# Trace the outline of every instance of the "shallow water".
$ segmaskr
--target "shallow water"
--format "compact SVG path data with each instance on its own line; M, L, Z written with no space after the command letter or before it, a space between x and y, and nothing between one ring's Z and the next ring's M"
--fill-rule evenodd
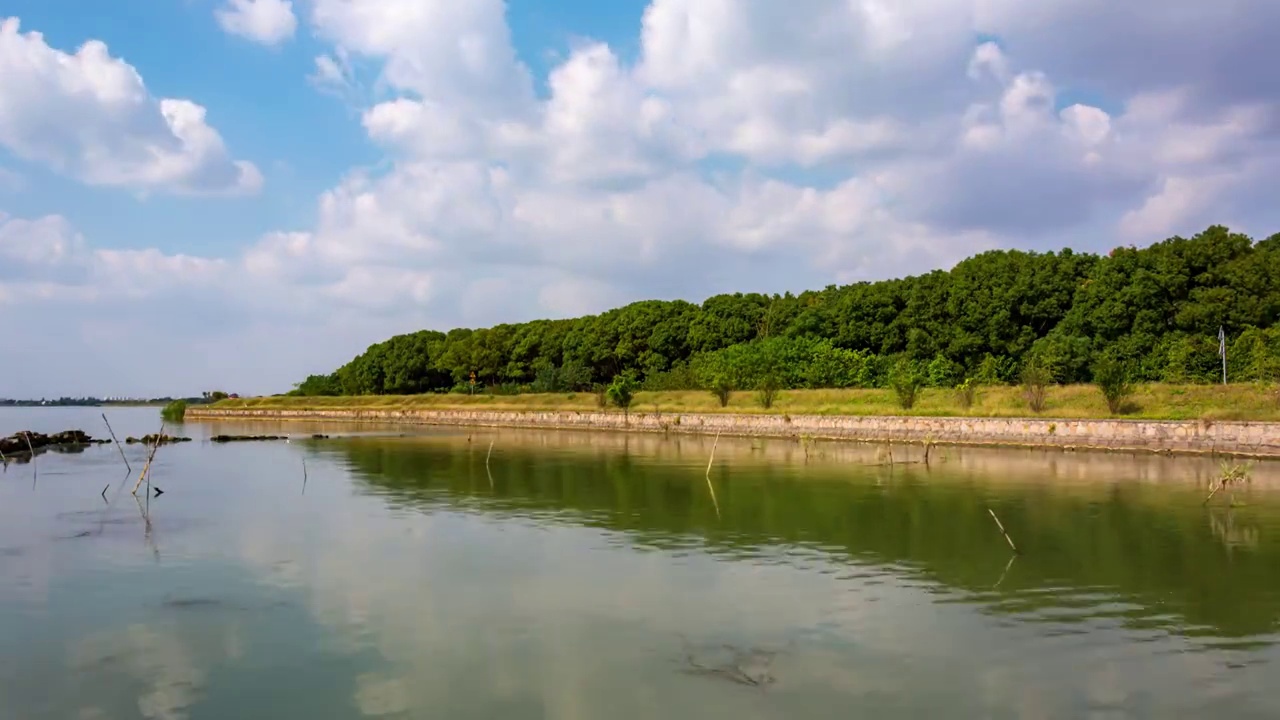
M919 452L894 448L899 465L884 467L882 447L720 439L707 488L710 438L267 423L187 425L180 431L197 441L160 449L152 477L165 495L136 503L117 449L106 445L7 466L0 478L0 717L27 718L759 718L893 717L1076 718L1280 718L1280 547L1280 466L1258 464L1252 485L1208 509L1200 506L1218 463L1195 459L948 449L919 464ZM81 429L106 437L98 409L0 409L0 431ZM119 437L156 431L157 410L107 409ZM202 440L215 432L295 433L293 442L214 445ZM993 508L1022 552L1015 557L987 512ZM362 435L311 442L311 432ZM125 448L136 472L146 450Z

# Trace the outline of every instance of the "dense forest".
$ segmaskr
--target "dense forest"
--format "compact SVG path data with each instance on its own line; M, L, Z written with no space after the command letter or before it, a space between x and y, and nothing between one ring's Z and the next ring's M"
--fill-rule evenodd
M989 251L964 260L950 270L899 279L829 287L796 295L737 294L712 296L700 305L682 301L641 301L596 316L500 325L485 329L425 330L379 342L329 375L312 375L290 393L300 395L408 394L432 392L561 392L591 389L623 376L651 390L882 387L904 371L933 386L1012 383L1033 365L1059 383L1092 382L1099 368L1120 369L1130 381L1211 382L1221 379L1218 329L1226 331L1229 374L1233 380L1276 380L1280 372L1280 233L1260 242L1217 225L1191 238L1174 237L1145 248L1121 247L1104 256L1071 252Z

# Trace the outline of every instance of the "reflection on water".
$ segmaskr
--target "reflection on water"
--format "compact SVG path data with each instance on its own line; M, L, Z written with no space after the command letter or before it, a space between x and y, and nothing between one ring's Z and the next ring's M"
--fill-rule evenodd
M1280 655L1280 466L1261 463L1233 506L1201 507L1218 465L1192 459L944 449L926 464L877 465L877 447L721 439L711 472L720 512L712 504L705 477L711 439L483 430L414 431L406 437L370 437L367 425L358 438L220 447L200 442L160 450L154 479L166 489L144 518L128 493L98 497L104 483L118 483L120 459L113 447L40 457L40 484L12 466L0 483L0 703L23 717L95 717L804 718L850 714L874 717L1276 717L1280 701L1272 689ZM345 433L339 425L259 424L184 427L197 440L216 432ZM152 410L112 414L118 432L138 432L155 424ZM994 509L1022 552L1014 557L987 512ZM55 424L92 429L91 421L64 409ZM0 413L0 431L39 423Z

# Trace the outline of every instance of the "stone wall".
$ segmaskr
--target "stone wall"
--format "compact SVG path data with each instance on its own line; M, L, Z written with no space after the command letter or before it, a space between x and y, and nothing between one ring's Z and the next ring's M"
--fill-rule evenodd
M880 442L934 442L942 444L1026 446L1041 447L1280 457L1280 422L1093 420L1010 418L973 418L718 414L631 412L628 416L618 412L335 409L232 409L188 408L188 419L345 421L350 422L385 422L415 424L711 434L766 437L785 437Z

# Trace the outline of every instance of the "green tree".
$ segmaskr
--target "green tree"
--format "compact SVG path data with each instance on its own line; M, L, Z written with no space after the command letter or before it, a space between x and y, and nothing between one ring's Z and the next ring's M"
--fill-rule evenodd
M547 391L583 390L627 372L647 388L710 387L718 375L738 389L756 389L767 375L781 388L884 387L898 356L926 364L928 383L947 387L967 376L979 384L1015 383L1033 355L1052 363L1058 382L1091 382L1100 357L1106 352L1132 370L1134 381L1212 382L1220 373L1216 336L1222 326L1232 340L1230 376L1245 379L1259 374L1252 366L1255 353L1265 363L1269 350L1236 344L1251 331L1272 332L1280 318L1280 234L1259 242L1215 225L1190 238L1173 237L1144 248L1117 248L1105 257L1073 252L991 251L968 258L948 271L778 295L747 293L714 296L699 305L678 301L642 301L589 317L404 334L373 345L328 375L311 375L292 390L297 395L424 393L468 388L473 371L480 386Z
M632 404L635 392L638 388L638 383L631 374L621 374L616 376L606 390L606 395L610 403L626 412Z

